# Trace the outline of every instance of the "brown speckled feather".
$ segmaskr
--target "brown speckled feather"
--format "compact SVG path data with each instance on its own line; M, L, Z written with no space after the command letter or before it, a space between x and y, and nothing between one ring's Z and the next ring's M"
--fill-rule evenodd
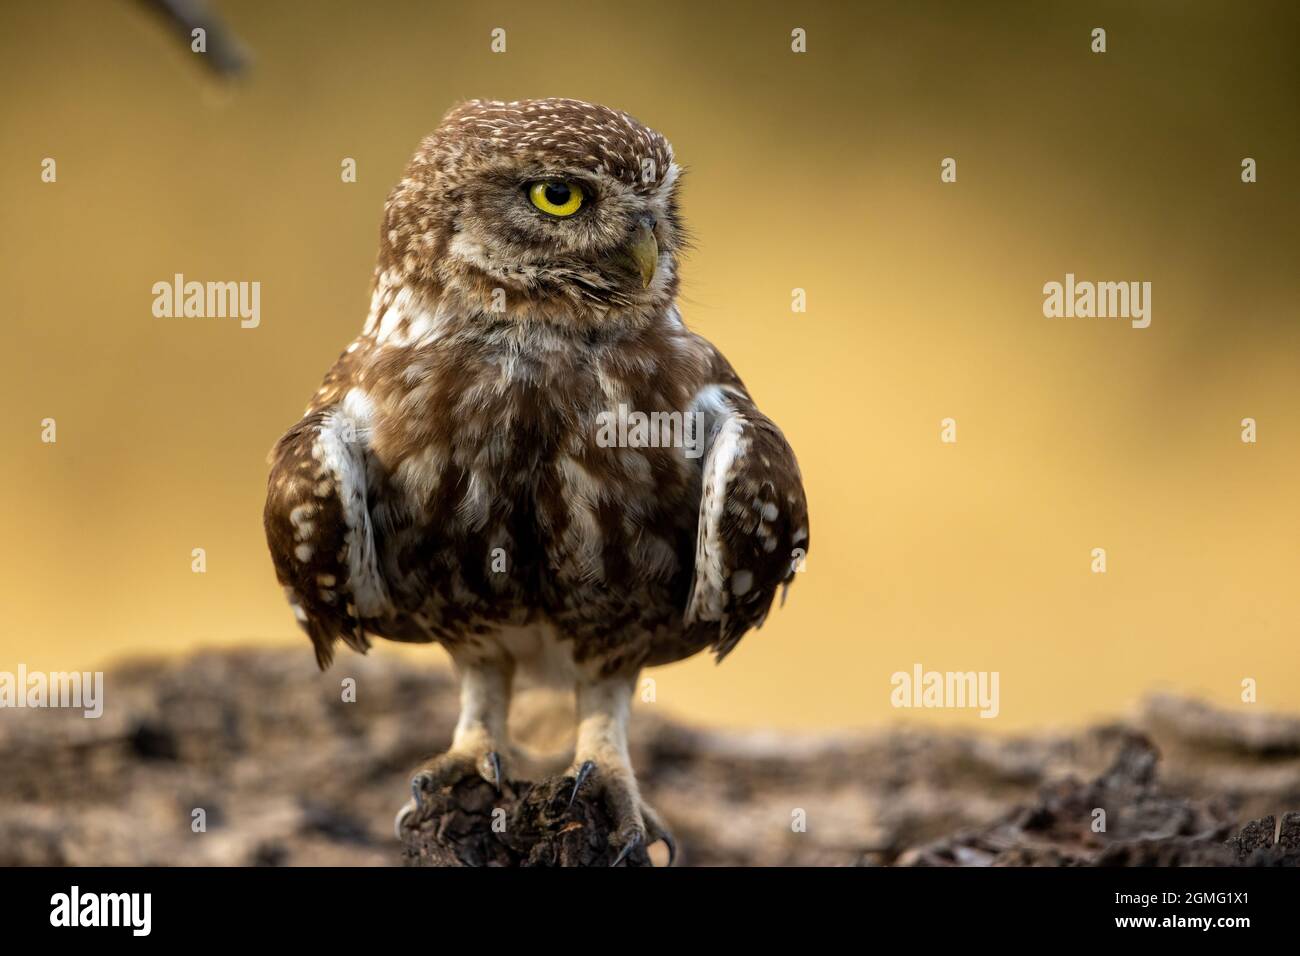
M621 112L568 100L462 104L422 144L386 208L372 304L364 329L332 368L303 418L274 450L264 522L277 574L324 667L338 639L363 652L371 635L456 646L492 639L502 628L545 620L571 648L573 657L612 674L676 660L712 646L721 657L764 616L808 545L808 516L798 466L780 430L758 411L739 379L713 346L685 328L676 307L677 257L683 242L677 202L678 169L666 140ZM703 426L698 447L608 447L598 439L601 420L620 408L696 418ZM542 215L526 201L528 182L559 180L582 184L584 207L565 221ZM625 252L630 234L650 228L657 253L652 279L642 281Z

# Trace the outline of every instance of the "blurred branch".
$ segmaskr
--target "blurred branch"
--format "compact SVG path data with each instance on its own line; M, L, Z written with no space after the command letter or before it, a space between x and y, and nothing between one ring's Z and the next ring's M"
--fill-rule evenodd
M249 61L247 50L205 0L138 0L146 7L162 18L183 41L187 48L191 46L194 29L202 28L205 32L206 51L202 56L206 66L221 78L232 78L243 72Z

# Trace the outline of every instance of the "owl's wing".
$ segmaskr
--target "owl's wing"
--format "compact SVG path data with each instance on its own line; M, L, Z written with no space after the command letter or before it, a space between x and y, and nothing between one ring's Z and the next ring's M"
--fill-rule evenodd
M801 567L808 548L808 522L807 505L798 464L780 429L758 410L734 374L721 376L726 383L703 390L698 405L706 411L709 435L704 456L694 578L685 616L686 625L717 622L718 634L712 645L719 660L728 653L748 629L762 625L779 586L783 593Z
M377 556L375 527L368 498L368 424L364 411L344 402L312 411L282 437L272 452L264 525L278 580L284 588L296 619L311 639L322 670L332 662L334 644L340 639L363 654L370 645L361 621L386 616L391 606Z

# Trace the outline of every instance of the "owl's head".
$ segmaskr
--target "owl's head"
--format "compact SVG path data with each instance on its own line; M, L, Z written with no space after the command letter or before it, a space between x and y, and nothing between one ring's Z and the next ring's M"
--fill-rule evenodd
M388 201L381 238L380 271L394 273L403 283L451 297L465 309L517 317L599 321L613 314L652 314L672 301L677 287L676 254L684 241L675 194L679 171L667 139L620 111L567 98L509 102L473 100L454 107L421 146Z

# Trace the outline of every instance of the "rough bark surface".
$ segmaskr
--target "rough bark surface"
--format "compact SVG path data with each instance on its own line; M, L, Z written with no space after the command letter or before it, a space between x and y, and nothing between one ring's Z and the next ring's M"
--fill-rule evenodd
M603 807L580 796L570 813L565 781L514 785L502 796L474 780L438 797L426 819L400 845L392 834L392 816L408 794L412 769L446 746L457 715L457 692L448 673L391 656L347 657L320 675L302 649L210 652L183 660L129 662L107 672L104 716L96 721L71 710L0 709L0 864L435 865L607 865L610 860ZM699 731L662 716L660 705L641 706L634 717L632 754L645 796L675 832L685 865L987 865L1294 864L1300 856L1300 791L1300 721L1243 707L1228 713L1182 699L1157 697L1131 718L1077 731L1003 737L940 732L911 724L872 732L804 734ZM505 810L505 832L492 831L493 807ZM355 680L355 703L344 699L343 680ZM1098 809L1105 811L1106 830L1093 831ZM791 827L796 814L807 820L802 833Z

